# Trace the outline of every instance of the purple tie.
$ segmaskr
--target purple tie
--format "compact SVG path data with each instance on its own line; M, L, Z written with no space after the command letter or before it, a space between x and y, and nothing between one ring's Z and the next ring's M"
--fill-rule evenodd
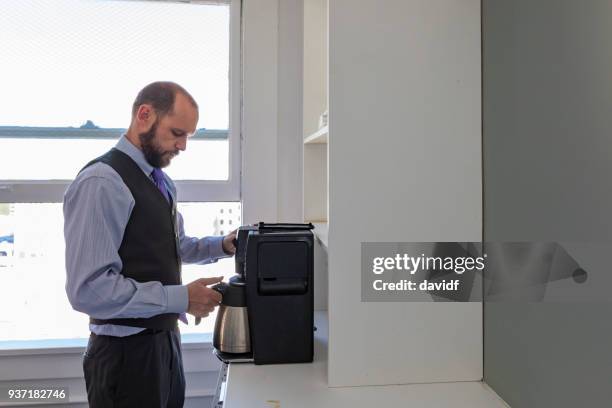
M154 168L154 169L151 175L155 184L158 188L167 201L170 202L170 197L165 184L164 176L162 170L158 168ZM183 323L188 324L187 318L185 313L180 313L179 318Z
M170 198L165 184L164 175L161 169L155 167L151 174L153 180L156 185L168 202L170 201Z

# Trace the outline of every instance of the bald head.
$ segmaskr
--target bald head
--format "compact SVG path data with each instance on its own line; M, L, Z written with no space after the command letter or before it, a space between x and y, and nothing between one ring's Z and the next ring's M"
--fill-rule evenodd
M139 107L145 104L152 106L158 116L162 117L173 112L177 94L183 95L194 108L198 111L198 106L193 97L181 86L173 82L163 81L151 83L142 89L138 94L133 104L132 111L132 120L138 111Z

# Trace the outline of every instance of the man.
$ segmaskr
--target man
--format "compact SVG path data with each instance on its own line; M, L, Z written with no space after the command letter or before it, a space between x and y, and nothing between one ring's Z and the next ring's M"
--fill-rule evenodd
M192 96L179 85L169 82L155 82L142 89L134 102L130 127L111 151L89 163L78 175L65 193L64 204L67 282L66 291L73 308L89 315L91 336L83 359L83 366L90 407L183 407L185 384L177 319L186 322L185 311L197 317L205 317L221 302L221 294L207 286L220 282L222 277L199 279L186 285L181 282L181 262L206 263L234 254L234 232L224 237L191 238L184 235L182 216L176 211L176 190L174 184L162 171L179 152L186 149L187 139L195 133L198 120L198 107Z

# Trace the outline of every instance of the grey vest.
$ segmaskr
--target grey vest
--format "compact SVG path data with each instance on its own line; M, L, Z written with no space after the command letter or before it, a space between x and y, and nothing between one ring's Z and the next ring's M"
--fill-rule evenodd
M135 204L126 227L119 252L123 265L121 274L138 282L158 281L163 285L181 285L181 264L178 247L178 231L176 225L176 203L169 204L158 188L129 156L113 147L109 152L87 164L85 168L99 161L108 164L119 174L135 200ZM105 320L90 318L90 322L97 325L109 324L165 330L173 330L177 325L178 313L166 313L147 318L121 318Z

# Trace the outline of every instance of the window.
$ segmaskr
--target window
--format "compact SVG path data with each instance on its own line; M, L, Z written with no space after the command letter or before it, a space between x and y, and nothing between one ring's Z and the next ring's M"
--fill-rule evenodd
M72 310L64 291L65 278L62 203L6 203L0 205L0 235L0 276L2 280L0 287L0 349L3 341L68 338L83 338L88 336L88 316ZM240 213L240 204L235 202L179 203L178 208L185 219L186 234L192 236L222 235L221 222L230 219L239 223L240 216L230 217L225 209L233 209L235 213ZM222 275L228 277L235 273L233 258L227 258L210 265L183 265L183 281L187 283L201 277ZM193 333L212 332L215 315L202 320L201 326L190 325L181 327L182 333ZM194 317L188 316L192 323Z
M72 310L64 292L65 274L62 205L63 193L81 167L113 146L130 122L131 105L138 91L148 83L158 80L170 80L181 84L194 96L200 107L199 130L188 143L188 147L166 170L176 183L187 235L198 236L228 233L220 227L223 222L240 225L240 165L239 120L240 17L238 1L185 1L63 0L55 1L12 0L3 2L0 17L0 37L3 43L1 66L3 96L0 100L0 294L0 340L67 338L87 336L87 317ZM215 264L203 266L185 266L182 274L184 283L203 276L234 274L233 260L222 260ZM210 316L196 331L213 330ZM193 331L194 326L183 327L183 333Z
M108 0L102 1L70 0L46 1L4 1L0 20L0 37L3 41L1 68L3 97L0 101L0 150L3 154L0 169L0 200L6 202L35 201L60 202L67 185L87 160L105 152L130 123L131 104L138 91L148 83L158 80L174 80L189 90L200 105L200 128L190 141L187 151L180 155L167 170L176 182L180 198L187 201L239 201L239 135L231 131L239 128L239 62L239 5L221 2L131 1Z

